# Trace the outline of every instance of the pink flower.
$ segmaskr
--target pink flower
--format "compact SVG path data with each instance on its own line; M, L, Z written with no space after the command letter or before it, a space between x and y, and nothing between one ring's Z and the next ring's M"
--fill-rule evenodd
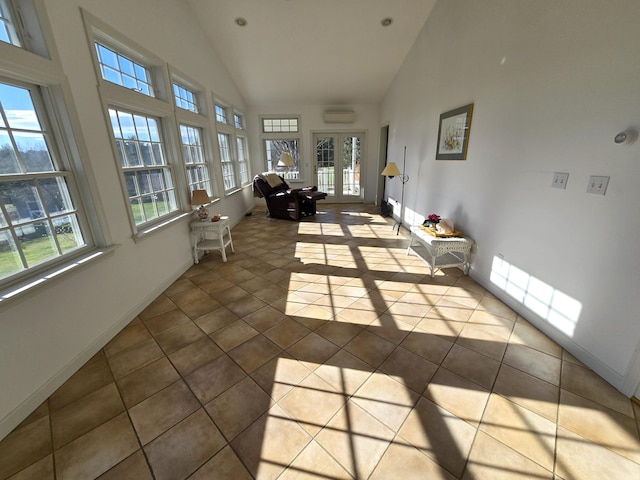
M428 220L433 223L439 223L439 222L441 218L439 215L435 214L431 214L428 216Z

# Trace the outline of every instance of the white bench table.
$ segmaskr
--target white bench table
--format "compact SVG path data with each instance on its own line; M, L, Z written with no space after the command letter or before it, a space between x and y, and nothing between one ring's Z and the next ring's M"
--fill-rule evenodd
M441 268L456 267L461 269L465 275L468 275L470 266L469 259L471 249L474 243L474 241L466 237L436 237L424 231L418 226L411 226L410 230L411 234L411 240L406 252L407 256L412 251L423 259L429 265L432 279L435 275L435 272ZM414 245L424 247L425 253L415 249Z

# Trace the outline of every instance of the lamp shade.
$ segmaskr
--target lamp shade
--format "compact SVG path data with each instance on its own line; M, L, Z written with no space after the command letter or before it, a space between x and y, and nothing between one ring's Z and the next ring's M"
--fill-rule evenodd
M389 162L381 173L382 176L392 177L401 175L401 173L398 168L395 162Z
M207 204L211 202L210 198L207 193L206 190L202 189L193 190L191 204L194 205L200 205Z
M290 152L286 151L281 154L278 164L276 165L278 166L285 167L289 167L294 165L294 160Z

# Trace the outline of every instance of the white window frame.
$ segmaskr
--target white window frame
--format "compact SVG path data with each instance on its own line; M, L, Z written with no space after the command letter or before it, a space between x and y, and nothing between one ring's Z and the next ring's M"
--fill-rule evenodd
M203 163L197 164L206 169L206 174L208 178L208 188L205 189L213 203L220 199L217 170L214 160L215 143L211 135L212 130L210 118L206 113L210 110L206 102L207 96L202 86L173 67L170 67L171 83L181 85L193 93L198 109L198 113L179 107L173 96L177 132L180 149L189 199L192 193L193 186L190 180L189 169L195 164L188 164L184 146L182 141L181 126L199 129L201 135Z
M30 52L47 59L55 59L51 52L54 51L51 32L44 16L44 0L0 0L0 4L8 18L6 23L9 25L9 36L14 38L9 44L0 40L0 44L10 46Z
M181 156L176 121L175 109L168 65L149 51L129 40L106 24L82 9L85 21L101 97L105 114L106 127L111 135L114 160L117 164L124 201L129 205L127 211L134 240L141 239L191 212L186 185L185 171ZM127 112L157 119L166 161L165 172L169 172L175 193L175 208L162 215L157 216L148 221L137 224L128 192L124 169L122 167L117 144L111 124L109 109L122 110ZM152 75L155 97L151 97L111 82L102 77L95 46L96 42L103 44L148 68Z
M301 156L302 150L301 115L259 115L261 133L260 138L262 148L263 160L263 164L266 171L274 171L282 176L288 181L292 183L297 183L302 182L302 161ZM291 151L295 163L294 166L287 169L277 167L278 159L270 159L266 143L275 141L297 141L297 151ZM296 120L297 126L295 130L289 125L283 128L278 128L277 121ZM265 125L266 121L276 121L276 125L272 125L270 129Z
M71 107L71 91L58 56L54 54L49 59L49 52L55 52L55 46L41 0L19 0L11 3L21 8L21 21L29 35L29 42L25 49L0 41L0 74L3 83L26 87L37 93L32 96L40 121L48 136L48 149L55 158L56 172L29 174L31 178L65 177L84 242L83 246L18 272L0 280L0 305L4 305L55 282L67 273L92 263L114 249L105 221L105 214L101 205L93 201L97 184L85 162L88 152L81 135L80 122L75 111ZM46 222L52 222L58 215L54 212L47 212L44 217ZM26 177L22 173L5 179L12 180Z
M236 128L236 118L242 119L243 124L245 121L245 115L214 95L213 99L215 116L216 135L218 146L218 154L220 159L222 175L225 192L228 195L244 187L251 184L249 144L248 146L246 127L241 129ZM228 139L228 150L229 158L225 158L221 140L221 135ZM239 137L244 144L244 159L239 159L238 142ZM219 114L221 109L226 113L222 122ZM233 178L233 183L228 185L225 179Z

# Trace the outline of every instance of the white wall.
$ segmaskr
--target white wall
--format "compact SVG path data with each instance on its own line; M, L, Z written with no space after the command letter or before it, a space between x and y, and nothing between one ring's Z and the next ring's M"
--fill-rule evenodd
M365 202L372 203L376 200L377 175L379 175L377 163L379 138L379 105L363 104L343 106L321 105L279 104L275 105L254 105L249 108L249 126L253 134L250 145L253 158L252 164L254 169L254 174L262 172L266 169L262 144L260 138L260 115L300 115L301 141L301 185L317 184L313 176L313 168L316 160L313 139L313 133L356 132L366 132L366 140L361 169L361 176ZM323 119L323 111L328 110L352 110L356 113L354 123L346 124L326 124Z
M127 214L127 207L118 178L117 165L112 153L109 127L105 122L97 89L97 83L80 11L81 7L146 49L152 52L234 105L246 109L242 98L206 38L195 27L196 23L182 3L174 0L109 0L58 0L47 3L49 19L64 71L68 78L81 130L78 134L87 146L88 156L85 160L95 175L98 198L102 200L108 229L114 243L121 245L112 254L21 299L0 308L0 439L4 436L117 332L192 264L187 218L136 243L132 239ZM249 189L245 188L212 207L230 216L233 222L238 221L253 204Z
M439 0L381 105L381 124L390 123L390 155L399 156L406 144L408 175L405 198L407 223L416 223L432 212L455 219L456 225L477 242L472 261L472 275L629 396L640 379L629 384L629 375L640 334L638 315L638 288L640 284L640 255L634 250L640 227L637 209L640 198L640 141L631 146L614 145L613 135L631 126L640 127L640 65L637 48L640 43L640 3L636 0L597 1L567 0L544 2L529 0ZM435 161L439 114L470 103L475 104L467 161ZM535 314L515 299L522 294L513 285L528 279L530 295L536 279L546 284L557 300L562 292L582 307L573 329L540 310ZM611 176L606 196L585 193L590 175ZM496 286L491 280L498 270L511 265L510 295ZM570 173L567 190L551 189L553 171ZM400 199L399 183L388 182L387 195ZM494 261L500 253L505 261Z

